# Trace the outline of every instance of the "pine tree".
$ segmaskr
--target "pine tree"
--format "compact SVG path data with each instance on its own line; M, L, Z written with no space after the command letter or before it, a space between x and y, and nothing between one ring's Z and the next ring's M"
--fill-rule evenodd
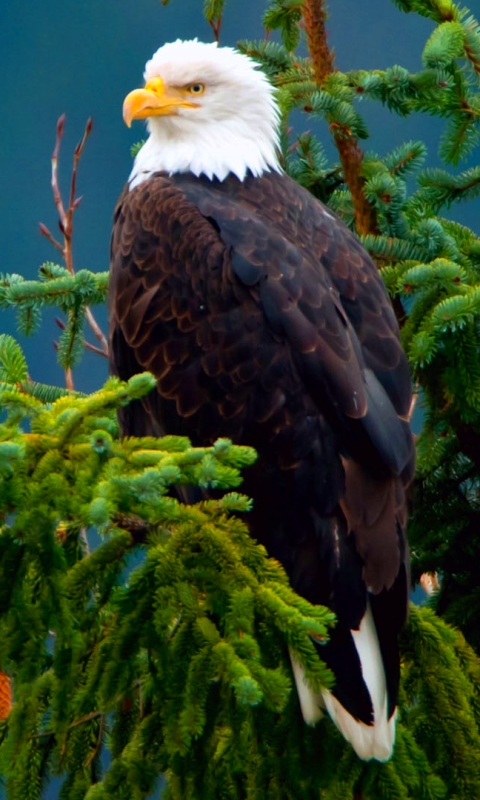
M44 307L57 306L65 318L56 353L66 376L67 389L32 382L21 346L9 336L0 335L0 514L0 766L9 800L37 800L52 776L62 775L61 800L139 799L158 791L158 776L166 776L169 800L261 800L468 799L480 796L480 681L477 586L480 448L480 241L475 233L445 217L451 204L480 194L480 168L457 172L457 164L479 143L480 28L469 12L450 0L395 0L400 11L428 16L436 25L423 50L423 69L415 75L396 65L386 70L340 72L327 42L325 4L320 0L273 0L263 16L266 29L279 31L280 40L242 41L239 48L257 59L276 86L283 114L283 162L292 176L341 215L356 230L379 267L392 297L426 419L418 441L418 472L410 526L414 573L439 572L440 586L429 607L413 607L402 641L402 689L395 756L389 764L361 763L327 718L310 730L301 719L287 654L293 649L314 687L331 686L333 677L317 656L311 638L327 638L335 619L328 609L312 606L292 592L284 572L247 534L249 499L241 494L241 470L255 459L255 452L221 439L211 448L195 448L183 437L119 439L117 409L151 391L155 382L149 374L137 375L126 384L114 379L89 397L73 389L73 370L85 347L85 322L99 343L86 345L104 354L106 343L90 309L105 301L109 274L73 270L71 243L77 166L91 128L89 124L75 153L69 205L55 194L64 240L58 243L43 225L42 231L62 253L65 265L43 264L36 282L11 274L0 279L0 306L17 308L20 331L34 333ZM446 118L440 153L446 169L421 169L427 154L422 142L409 142L390 153L364 153L358 143L369 136L357 102L365 96L403 117L416 111ZM310 133L291 134L288 116L296 108L327 121L339 158L329 164L320 142ZM183 483L224 490L220 498L188 507L179 502L171 488ZM224 2L206 2L204 11L216 38L220 38ZM55 175L64 123L60 120L53 162ZM304 34L310 58L295 55ZM14 701L11 706L7 676L12 676Z

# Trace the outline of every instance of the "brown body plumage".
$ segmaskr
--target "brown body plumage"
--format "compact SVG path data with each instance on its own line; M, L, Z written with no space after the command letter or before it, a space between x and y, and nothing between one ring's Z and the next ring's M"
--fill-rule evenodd
M259 461L246 471L243 490L255 500L249 522L251 532L285 567L295 590L313 603L328 604L339 616L329 645L319 645L319 653L337 675L333 694L354 718L370 726L374 712L352 636L365 614L369 595L386 675L389 718L397 702L399 674L397 636L407 614L408 578L404 489L413 475L413 444L407 420L410 404L410 381L392 307L376 268L360 244L337 217L286 176L273 171L241 181L232 175L221 181L187 173L169 176L160 172L121 196L116 212L112 243L111 318L112 370L123 379L147 369L158 378L158 391L124 410L122 422L125 434L187 434L195 445L211 444L220 436L257 448Z

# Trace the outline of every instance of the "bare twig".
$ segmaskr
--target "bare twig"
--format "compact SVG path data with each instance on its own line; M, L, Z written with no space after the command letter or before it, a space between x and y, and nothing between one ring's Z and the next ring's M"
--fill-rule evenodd
M75 387L74 386L73 373L71 368L70 367L65 370L65 382L66 388L70 391L74 391Z
M417 383L414 388L414 392L413 392L410 406L407 418L409 422L411 421L413 416L418 399L419 395L419 387Z
M93 124L92 118L88 118L82 138L75 148L71 184L69 203L69 213L72 217L74 211L80 203L82 198L76 198L76 183L79 161L83 152L86 142L92 130Z
M103 332L98 324L95 319L91 310L88 306L86 309L86 318L94 335L101 344L103 350L102 355L108 358L109 353L108 342Z
M44 223L39 223L39 230L41 234L46 237L51 244L55 247L63 254L63 247L59 241L55 239L47 227Z
M88 118L82 138L75 147L70 187L68 207L65 207L59 185L58 169L60 149L65 127L65 113L57 121L55 145L51 160L51 183L55 205L58 213L58 225L63 237L63 245L55 239L48 228L40 222L40 233L48 239L62 254L67 269L73 276L75 273L72 248L73 222L73 216L81 201L82 197L76 197L77 178L79 162L87 140L92 130L92 119ZM85 311L87 321L95 337L102 346L98 347L85 343L86 348L108 359L108 340L96 320L91 310L88 306ZM73 389L73 376L70 368L66 373L66 384L68 389ZM57 324L63 329L66 327L57 320Z
M222 15L220 15L217 20L213 19L209 20L209 23L213 31L215 40L218 44L220 40L220 34L222 23Z
M99 348L85 340L84 345L86 349L95 353L105 358L108 358L108 344L106 351L105 348ZM66 326L62 319L58 318L55 318L55 322L62 331L65 330ZM55 343L56 350L58 346L58 343ZM101 336L103 337L103 333L100 331ZM96 323L94 319L95 325Z
M87 341L85 341L84 344L85 349L86 349L104 358L108 359L108 353L106 353L104 349L99 348Z
M59 226L64 238L63 254L67 270L73 275L74 273L72 247L73 215L80 202L81 198L75 198L78 167L79 161L92 128L92 119L88 119L82 138L75 148L74 155L68 209L64 205L58 181L58 165L61 142L64 134L65 120L65 113L57 121L55 148L53 152L51 161L52 167L51 182L55 205L59 216Z
M58 182L58 162L61 140L63 137L65 121L65 114L60 116L57 122L55 147L51 159L51 182L55 205L58 213L60 222L64 233L66 225L66 213L63 204ZM65 248L63 252L65 260L66 260Z

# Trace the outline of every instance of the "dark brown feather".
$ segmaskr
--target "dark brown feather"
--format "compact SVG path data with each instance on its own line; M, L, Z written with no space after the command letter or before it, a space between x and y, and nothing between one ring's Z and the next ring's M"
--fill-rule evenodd
M257 448L259 461L245 473L244 491L255 499L249 522L251 531L286 568L294 588L312 602L328 604L340 619L329 644L318 649L338 677L334 693L354 716L369 724L373 710L349 629L358 627L366 608L367 586L374 598L372 605L387 673L390 712L394 709L398 687L397 635L407 612L408 578L404 488L413 472L413 444L406 418L410 405L410 380L393 310L375 266L352 233L335 216L289 178L273 172L241 182L232 176L221 182L187 174L169 176L160 173L121 197L116 210L112 242L110 313L113 371L124 379L147 368L158 377L158 392L122 412L124 433L155 432L188 435L195 445L212 443L219 435Z

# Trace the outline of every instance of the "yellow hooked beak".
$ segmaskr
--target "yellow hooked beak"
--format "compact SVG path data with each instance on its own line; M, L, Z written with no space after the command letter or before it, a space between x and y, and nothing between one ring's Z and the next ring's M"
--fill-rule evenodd
M177 114L179 108L197 108L198 104L187 99L187 92L181 89L166 87L162 79L158 77L148 81L143 89L135 89L126 96L123 106L123 119L129 128L133 119L142 119L153 116L173 115Z

